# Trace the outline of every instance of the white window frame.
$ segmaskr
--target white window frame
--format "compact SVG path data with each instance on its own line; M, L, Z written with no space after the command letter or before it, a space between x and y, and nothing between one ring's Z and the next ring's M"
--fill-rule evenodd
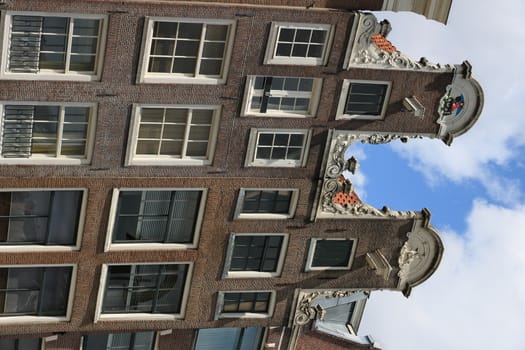
M267 278L278 277L281 275L289 239L289 235L285 233L231 233L229 239L223 274L223 278ZM234 248L235 238L241 236L278 236L282 237L281 247L277 264L276 271L272 272L248 271L229 271Z
M200 18L166 17L155 16L153 17L147 16L145 20L142 45L137 77L137 83L166 83L171 84L175 83L188 84L224 84L227 78L232 51L233 47L236 24L235 20ZM218 25L228 25L229 29L226 41L225 53L224 53L221 73L219 77L198 76L200 75L192 76L179 73L154 73L148 72L149 61L154 25L155 22L177 22L194 23ZM201 38L201 46L199 50L199 55L202 50L202 42L203 38ZM199 66L200 57L197 62L196 66Z
M3 130L4 118L4 106L56 106L60 108L57 135L57 142L60 142L63 124L65 109L67 107L89 107L89 116L86 134L86 140L85 153L84 157L66 156L51 156L43 154L36 154L28 158L2 158L0 152L0 164L26 164L43 165L47 164L66 165L75 165L90 164L92 159L95 136L95 132L97 121L97 103L56 102L28 101L0 101L0 130ZM2 135L0 135L0 149L2 146Z
M273 22L272 21L264 62L265 64L286 65L302 65L319 66L327 64L334 33L334 26L327 24L305 23ZM326 32L326 39L323 48L322 56L320 58L310 57L292 57L276 56L277 45L278 37L282 28L289 29L321 30Z
M145 166L149 165L170 166L178 165L182 166L187 165L194 165L196 166L212 164L216 146L221 110L221 106L217 105L188 105L142 104L134 104L133 109L126 153L125 166ZM144 155L137 155L136 151L139 134L142 108L175 108L195 110L212 110L213 114L212 125L210 129L210 136L208 142L207 158L178 157L165 155L164 156ZM185 139L184 144L187 145L189 134L189 128L187 128L185 134Z
M311 130L305 129L274 129L252 128L250 131L247 153L245 161L245 167L304 167L307 161L309 150L312 131ZM262 159L257 159L256 157L258 145L258 140L261 133L297 134L305 136L302 148L301 156L299 160L279 159L274 160Z
M106 239L104 249L105 252L112 251L137 250L145 250L152 251L161 250L197 248L204 216L205 209L208 190L207 188L115 188L113 190L109 216L108 225L106 233ZM117 211L118 198L121 191L176 191L181 190L188 191L188 190L201 192L201 198L196 219L195 230L193 236L193 242L188 244L178 243L112 243L112 237Z
M163 336L162 331L159 331L151 330L154 334L154 342L152 348L154 350L158 350L159 348L159 340L160 336ZM80 345L79 350L84 350L84 337L87 335L85 334L80 337ZM119 333L113 332L112 333L108 332L107 334L129 333L141 333L138 331L133 331L129 332L117 332ZM144 331L148 333L148 330ZM46 349L41 349L44 350Z
M215 315L215 320L221 319L234 318L239 318L243 319L248 318L268 318L272 317L275 308L276 300L276 295L275 291L271 290L230 290L226 291L219 291L217 295L217 301ZM226 313L223 313L222 310L224 306L224 295L227 293L260 293L270 293L267 312L263 312L259 313L253 312Z
M261 117L284 117L295 118L316 117L322 86L323 80L322 78L307 77L298 77L270 76L273 78L294 78L313 79L312 89L311 93L298 91L287 92L286 90L276 90L275 94L268 93L268 96L285 97L308 98L310 101L308 111L305 113L289 111L273 110L268 110L264 113L257 111L251 109L252 98L257 95L261 95L265 93L254 89L255 81L257 77L268 77L264 75L254 76L256 75L249 75L246 80L244 96L241 112L242 117L252 116Z
M22 265L0 265L0 268L27 268L50 267L72 267L71 278L66 309L66 316L20 316L0 317L0 325L23 323L26 324L30 323L33 324L49 323L64 322L70 321L71 317L74 298L76 285L77 268L77 264L37 264L31 265L26 264Z
M288 219L294 217L298 199L299 194L299 190L294 188L240 188L234 218L237 219ZM279 213L242 213L243 205L246 191L287 191L291 193L290 203L288 213L283 214Z
M387 81L361 80L345 79L343 82L339 101L336 114L336 119L352 119L375 120L379 120L384 119L386 112L387 107L390 98L392 82ZM380 114L374 115L350 114L345 114L345 110L350 86L351 83L373 84L380 85L387 85L387 89L385 93L382 109Z
M25 192L32 191L30 192L47 191L82 191L82 200L79 215L78 227L76 234L76 242L74 246L51 245L40 245L36 244L20 245L0 245L0 253L3 252L9 253L14 252L59 252L76 251L80 250L82 235L84 231L84 227L88 195L88 190L84 188L10 188L4 188L0 192Z
M310 244L306 261L305 272L313 271L334 270L350 270L352 266L355 255L356 250L358 241L357 238L313 238L310 240ZM312 264L315 252L316 246L318 241L322 241L323 240L342 241L346 241L351 240L353 242L348 262L346 266L338 267L329 266L313 267Z
M45 350L45 348L46 338L38 337L20 337L18 338L10 338L13 340L19 340L25 338L41 339L40 340L40 345L39 350ZM21 349L20 345L18 345L18 349L20 350L24 350L26 349Z
M170 321L184 319L186 310L193 270L193 262L189 261L177 261L175 262L137 262L110 264L103 264L101 268L99 287L95 311L94 323L109 321ZM127 266L134 265L175 265L186 264L188 267L184 288L182 292L182 297L180 305L180 312L176 314L168 314L136 313L102 313L102 308L108 270L108 266L121 265Z
M101 15L81 13L65 13L43 12L13 11L7 11L2 13L3 31L3 50L0 68L0 79L29 80L60 80L83 81L95 81L100 80L103 67L104 55L108 22L108 15ZM85 19L96 19L101 20L101 24L95 63L95 72L91 74L87 73L64 72L49 70L44 70L40 73L32 73L8 72L9 48L11 29L12 15L51 17L63 17ZM68 35L71 39L71 30Z

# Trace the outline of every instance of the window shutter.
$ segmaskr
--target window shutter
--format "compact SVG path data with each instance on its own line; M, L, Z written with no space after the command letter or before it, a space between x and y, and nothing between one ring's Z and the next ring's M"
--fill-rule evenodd
M11 105L6 105L4 108L4 114L2 140L2 157L7 158L29 158L31 154L32 133L34 113L34 106L21 105L17 106Z
M38 72L39 68L39 58L43 17L37 16L12 16L11 40L10 44L9 61L9 71L13 72L32 73Z

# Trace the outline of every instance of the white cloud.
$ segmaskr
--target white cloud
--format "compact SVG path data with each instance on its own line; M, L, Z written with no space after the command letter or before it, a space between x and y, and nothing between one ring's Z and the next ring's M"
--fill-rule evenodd
M459 63L466 58L473 64L473 75L480 81L485 94L485 106L479 121L470 131L456 139L450 149L436 141L423 140L400 146L392 145L395 151L408 160L410 165L424 174L430 183L447 179L458 183L467 180L480 181L485 187L489 196L496 200L509 204L515 204L521 197L517 180L505 178L494 170L495 166L519 165L521 172L525 173L520 159L525 145L525 92L521 89L525 66L519 63L519 59L514 63L512 58L524 57L525 51L524 46L516 43L525 42L525 31L519 30L522 22L525 4L522 0L504 0L499 2L496 11L491 1L464 0L454 1L448 26L444 26L436 22L426 20L421 16L407 13L403 14L382 13L379 18L387 17L392 23L393 29L389 37L400 50L416 58L426 56L439 63Z
M523 250L525 244L525 203L510 209L477 200L468 218L468 229L461 236L451 231L442 234L445 246L445 253L440 268L428 281L414 289L409 299L405 299L400 293L386 292L373 293L365 311L364 321L360 330L361 334L371 334L388 350L423 349L427 350L460 349L468 350L489 349L507 350L523 349L522 330L525 320L525 257Z

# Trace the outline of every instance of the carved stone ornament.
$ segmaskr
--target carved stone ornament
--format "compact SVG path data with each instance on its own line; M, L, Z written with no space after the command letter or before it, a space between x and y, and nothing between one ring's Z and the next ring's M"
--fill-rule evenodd
M378 22L375 16L370 13L359 13L359 20L355 34L354 40L350 42L351 48L349 48L348 69L352 67L389 69L427 71L435 72L437 71L441 72L454 71L453 65L443 65L430 63L426 58L421 58L418 62L398 51L387 51L382 49L373 43L372 36L378 34L385 36L387 35L383 29L384 24Z
M359 290L314 290L316 291L302 292L300 293L293 318L293 325L297 325L301 326L306 324L315 319L321 319L324 315L323 309L316 303L323 298L336 298L347 297L353 295L357 297L360 293L364 293L367 297L369 295L369 291Z
M418 220L419 227L417 227L407 234L408 239L402 247L398 258L399 270L398 274L399 279L398 286L405 294L409 293L411 288L421 283L431 276L437 268L441 260L444 248L441 240L438 234L431 226L423 227L420 220Z
M470 62L466 61L461 65L456 66L456 70L453 82L447 88L445 95L441 98L438 111L439 115L438 123L440 124L439 136L448 144L452 143L452 138L461 135L470 129L477 121L481 113L484 102L484 95L481 87L477 81L471 77L471 67Z
M334 196L341 192L349 194L353 189L353 187L349 180L345 179L343 175L349 165L345 158L345 150L352 144L356 142L375 144L383 144L398 139L404 142L411 138L419 138L422 136L416 135L376 134L360 134L344 132L339 131L334 133L331 143L325 171L318 210L317 217L321 218L326 217L350 218L355 217L386 217L409 218L417 216L417 213L412 211L398 211L392 210L387 207L379 209L364 203L360 203L341 205L334 201Z

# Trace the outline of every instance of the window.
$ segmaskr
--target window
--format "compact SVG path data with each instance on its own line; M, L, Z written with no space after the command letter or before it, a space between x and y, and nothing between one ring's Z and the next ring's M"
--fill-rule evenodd
M101 70L104 44L105 18L102 16L77 14L73 15L29 13L10 12L6 17L4 33L8 36L4 40L9 46L4 51L2 71L6 78L21 79L52 79L93 80L98 78Z
M113 217L113 222L109 227L107 235L111 237L106 246L106 250L119 247L123 249L138 248L145 248L144 244L150 244L152 249L167 248L195 247L203 215L206 191L201 189L188 189L186 190L115 190L113 198L111 217Z
M258 116L289 117L311 117L315 116L321 88L322 79L318 78L285 77L257 76L248 76L246 86L242 112L243 117L249 115Z
M350 270L357 244L355 239L317 239L313 238L311 241L309 253L307 261L306 271L315 270Z
M27 338L9 339L0 339L0 349L5 350L42 350L42 342L40 338Z
M0 161L4 163L21 163L85 164L89 162L91 157L92 141L94 136L95 110L94 105L50 104L13 104L7 103L2 105L2 131L0 137Z
M155 332L138 332L136 333L125 333L103 334L94 334L83 337L82 346L82 350L153 350L155 343Z
M282 268L288 236L284 234L232 234L230 238L229 247L226 258L225 277L274 277L279 275Z
M212 163L218 126L220 106L140 106L135 109L130 135L127 158L127 165L207 165Z
M216 318L252 318L269 317L272 315L275 302L275 297L273 291L243 291L239 292L219 292L218 298Z
M100 319L127 319L134 318L145 319L174 319L182 317L184 309L183 305L184 296L190 269L190 263L182 264L149 264L115 265L103 266L101 289L98 296L103 295L101 303L97 307Z
M252 129L251 131L245 166L284 167L300 167L306 165L307 154L311 133L309 130L285 130L259 129Z
M325 24L293 23L274 22L271 27L265 59L266 64L306 65L321 65L326 64L333 33L331 25Z
M55 191L22 191L0 192L0 250L11 246L30 245L27 249L35 250L35 245L46 246L78 246L78 237L81 230L81 213L83 205L83 190L57 190Z
M389 82L371 81L361 81L345 80L343 83L340 101L338 106L336 119L381 119L384 117L390 93L390 88L391 84Z
M194 350L215 350L219 349L224 350L259 350L261 347L264 334L264 328L258 327L249 327L245 328L220 328L198 329L197 338L195 345Z
M281 219L290 218L294 215L298 191L290 189L240 189L239 198L236 210L236 218L274 219Z
M47 321L66 321L69 313L69 303L68 303L71 287L73 272L73 266L49 266L27 267L12 267L0 267L0 322L20 322L18 316L26 316L22 319L30 322Z
M235 27L235 22L231 20L174 18L153 17L147 19L145 27L145 40L142 66L139 82L168 83L199 83L216 84L225 83Z

